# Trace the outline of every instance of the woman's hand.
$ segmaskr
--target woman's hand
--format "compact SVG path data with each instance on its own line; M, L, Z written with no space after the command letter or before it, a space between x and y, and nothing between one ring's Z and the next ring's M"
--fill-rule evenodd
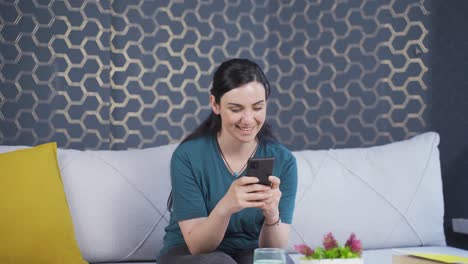
M265 223L270 224L272 224L278 221L279 217L279 202L281 198L282 194L279 188L281 182L279 178L275 176L269 176L269 180L272 184L271 189L267 192L270 193L270 197L265 200L265 204L261 207L263 214L265 218Z
M245 208L251 208L253 207L262 208L266 206L266 202L271 198L271 187L259 184L257 184L259 180L255 177L250 177L244 176L234 181L231 185L228 191L225 195L220 202L225 210L230 214L233 214Z

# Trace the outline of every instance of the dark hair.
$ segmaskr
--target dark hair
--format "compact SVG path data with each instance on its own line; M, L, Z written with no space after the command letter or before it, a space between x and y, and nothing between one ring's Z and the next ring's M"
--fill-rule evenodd
M212 85L210 92L215 98L216 103L220 103L222 96L226 93L245 84L256 81L262 84L265 89L265 98L268 99L270 92L270 84L261 68L255 63L246 59L232 59L222 63L215 72ZM182 143L193 139L207 135L214 135L221 130L221 117L211 112L209 116L203 121L201 125L185 138ZM259 132L258 135L259 140L276 140L269 125L265 122Z
M265 89L265 98L268 99L271 87L264 73L256 63L246 59L232 59L222 63L215 72L212 85L210 92L215 98L216 103L220 103L222 96L226 93L245 84L256 81L262 84ZM207 135L216 135L221 129L221 117L211 112L207 119L204 120L201 125L197 128L182 141L181 143ZM267 122L265 122L257 135L259 140L264 142L269 141L276 141L270 126ZM172 212L172 202L173 194L172 190L167 201L167 207L170 212Z

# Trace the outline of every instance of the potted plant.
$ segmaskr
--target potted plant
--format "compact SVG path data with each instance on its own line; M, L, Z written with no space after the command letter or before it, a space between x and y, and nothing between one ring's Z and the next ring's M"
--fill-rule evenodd
M308 246L304 244L294 246L294 249L303 255L300 260L300 264L363 264L362 254L362 250L361 241L357 239L354 233L351 234L344 246L340 246L336 240L331 232L324 236L323 247L319 247L312 249Z

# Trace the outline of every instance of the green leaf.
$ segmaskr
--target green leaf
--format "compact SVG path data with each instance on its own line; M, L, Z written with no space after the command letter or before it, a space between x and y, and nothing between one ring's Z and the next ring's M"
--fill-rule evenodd
M325 250L323 248L319 247L318 247L314 250L314 254L312 255L312 259L321 259L325 258Z

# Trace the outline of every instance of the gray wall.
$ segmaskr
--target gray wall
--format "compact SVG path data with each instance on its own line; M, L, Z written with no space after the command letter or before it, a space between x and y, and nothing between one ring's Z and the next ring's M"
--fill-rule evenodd
M432 5L431 20L431 33L430 38L432 46L430 69L431 82L430 109L430 129L438 132L442 138L439 147L441 155L441 163L444 187L446 231L447 239L451 244L468 249L468 235L451 233L451 218L468 218L468 104L468 15L468 1L434 1Z

